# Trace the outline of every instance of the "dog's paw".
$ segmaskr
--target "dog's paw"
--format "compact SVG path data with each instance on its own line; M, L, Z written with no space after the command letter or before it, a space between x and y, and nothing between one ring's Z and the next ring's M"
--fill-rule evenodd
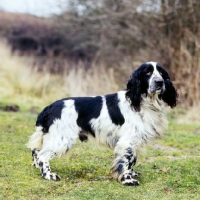
M131 178L132 179L127 179L123 181L122 182L123 185L130 186L139 186L139 181L135 179Z
M59 176L55 173L43 173L42 176L43 178L49 180L60 181L61 180L60 176Z
M139 176L140 175L136 172L131 173L125 174L124 174L121 179L121 183L124 185L129 186L138 186L139 185L139 181L135 179L135 178Z
M137 178L139 177L141 173L139 172L132 172L132 177Z

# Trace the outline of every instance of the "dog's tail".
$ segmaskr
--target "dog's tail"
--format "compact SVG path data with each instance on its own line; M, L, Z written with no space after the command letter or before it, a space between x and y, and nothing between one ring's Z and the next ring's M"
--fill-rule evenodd
M40 150L42 148L43 140L43 130L42 132L43 127L41 126L37 126L36 128L36 132L35 132L31 135L29 140L27 144L26 143L27 148L30 148L32 150L36 149Z

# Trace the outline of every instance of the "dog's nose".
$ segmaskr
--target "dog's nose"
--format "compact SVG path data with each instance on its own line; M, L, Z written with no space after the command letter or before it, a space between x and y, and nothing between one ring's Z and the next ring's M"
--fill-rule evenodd
M155 81L156 83L157 88L158 87L162 87L164 82L162 81L164 80L157 80Z

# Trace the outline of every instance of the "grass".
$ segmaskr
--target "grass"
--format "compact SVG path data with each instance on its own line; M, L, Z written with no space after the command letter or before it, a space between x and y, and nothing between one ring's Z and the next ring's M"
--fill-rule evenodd
M36 116L28 112L0 112L0 147L0 199L45 199L67 199L71 200L82 199L92 200L105 199L141 199L146 200L167 199L200 199L200 135L195 132L200 129L200 124L196 125L191 125L177 124L172 120L166 133L164 138L158 141L156 146L148 147L145 155L139 158L135 170L140 172L141 174L139 187L128 187L124 186L112 179L111 175L109 170L113 159L113 152L107 149L97 148L90 144L78 142L72 151L70 157L61 159L53 160L51 164L52 170L58 173L62 178L60 182L49 181L42 179L39 170L31 166L31 152L24 146L34 129Z

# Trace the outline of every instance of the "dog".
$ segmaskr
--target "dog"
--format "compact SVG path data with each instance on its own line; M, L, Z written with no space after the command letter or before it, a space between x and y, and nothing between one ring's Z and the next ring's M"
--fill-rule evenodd
M68 152L76 142L78 138L82 141L87 141L90 137L95 138L96 142L108 147L114 151L115 157L111 169L114 178L125 185L131 186L135 186L139 185L138 177L138 173L133 171L133 167L136 162L138 154L141 148L153 140L162 136L168 125L168 121L165 113L165 109L168 105L173 109L177 104L177 100L178 94L165 69L158 62L145 62L138 69L133 72L127 83L126 89L113 94L109 94L104 96L80 97L72 97L59 100L46 107L38 116L36 123L36 131L30 138L27 147L31 149L32 153L33 163L35 167L40 169L43 178L56 181L61 180L59 176L51 171L49 161L55 157L59 157Z

